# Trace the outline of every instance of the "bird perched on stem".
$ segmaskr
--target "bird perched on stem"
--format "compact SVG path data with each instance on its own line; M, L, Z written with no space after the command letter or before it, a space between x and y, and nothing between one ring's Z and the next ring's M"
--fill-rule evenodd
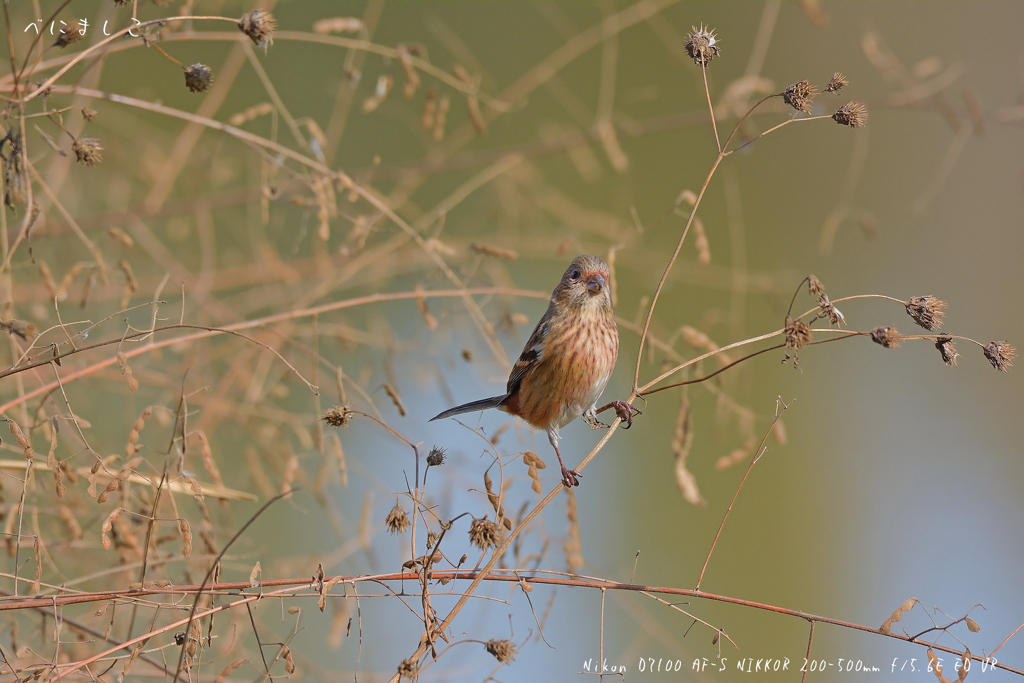
M607 263L597 256L581 255L574 259L553 291L547 311L541 318L512 369L504 394L467 403L442 412L430 421L466 413L495 408L519 417L535 427L546 431L561 466L562 481L567 487L579 485L579 473L566 467L559 451L559 429L579 416L593 429L609 427L597 419L596 414L612 408L629 429L638 409L623 401L614 401L598 409L597 403L613 371L618 351L618 335L608 287L609 271Z

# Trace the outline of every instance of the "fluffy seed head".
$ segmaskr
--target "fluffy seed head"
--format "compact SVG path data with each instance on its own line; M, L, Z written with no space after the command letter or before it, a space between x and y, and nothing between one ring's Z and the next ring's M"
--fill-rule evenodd
M693 26L691 32L688 36L685 46L687 53L694 61L698 65L706 66L709 62L720 54L720 49L717 45L717 37L713 30L709 31L703 25L699 28Z
M190 66L185 69L185 82L190 91L194 93L200 93L205 91L210 87L212 80L212 72L208 66L200 63L197 63Z
M427 456L426 461L428 466L440 466L446 461L446 450L442 447L433 446Z
M321 418L329 425L335 427L346 427L351 419L353 413L347 404L343 406L336 406L324 412Z
M833 93L836 92L849 83L848 79L840 72L835 72L833 76L826 86L824 92L829 92Z
M842 125L846 125L852 127L863 127L866 123L868 116L866 107L863 103L856 101L852 101L839 108L832 116L833 120Z
M935 339L935 346L946 365L956 367L959 355L956 350L952 337L941 335Z
M93 166L102 160L102 148L99 144L98 140L91 138L79 138L74 141L72 145L72 150L75 154L78 162L86 166Z
M485 643L485 650L503 664L513 661L516 653L516 648L511 640L506 640L492 639Z
M947 305L946 302L929 295L912 297L905 305L907 312L919 326L930 331L934 331L941 327Z
M273 33L277 27L276 19L269 13L259 8L242 16L238 22L239 29L248 36L257 46L265 48L273 43Z
M899 346L900 338L898 331L895 327L890 326L880 327L874 328L871 333L871 337L874 342L879 344L886 348L895 348Z
M1006 372L1011 368L1016 355L1016 350L1012 345L1005 341L993 341L984 347L984 354L994 368L1002 372Z
M813 98L816 93L814 85L806 80L802 80L787 87L784 92L784 101L799 111L807 112L811 112Z
M403 533L410 527L410 522L406 513L402 507L397 503L386 516L385 523L387 530L392 534Z
M499 540L499 533L497 524L484 518L482 519L474 519L469 530L469 538L471 543L482 550L486 550L497 545Z

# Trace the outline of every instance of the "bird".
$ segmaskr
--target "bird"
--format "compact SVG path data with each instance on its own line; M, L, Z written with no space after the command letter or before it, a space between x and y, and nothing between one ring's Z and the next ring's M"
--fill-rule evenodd
M570 264L552 293L549 306L530 336L512 369L503 394L466 403L444 411L429 421L438 420L462 414L495 408L521 418L532 426L545 431L561 466L562 482L566 487L579 486L580 473L566 467L559 450L559 430L580 416L593 429L608 428L596 415L611 408L629 428L638 409L624 401L613 401L598 409L597 405L615 366L619 343L609 288L609 266L602 258L591 255L578 255Z

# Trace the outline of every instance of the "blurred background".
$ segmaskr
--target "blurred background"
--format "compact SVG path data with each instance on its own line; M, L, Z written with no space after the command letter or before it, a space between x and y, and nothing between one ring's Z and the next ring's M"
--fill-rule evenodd
M566 265L579 252L612 259L622 350L605 398L628 397L646 308L685 224L684 191L698 192L717 154L700 71L683 47L692 26L714 28L721 52L706 72L723 140L752 101L806 78L822 88L836 70L851 81L838 95L820 94L812 114L829 114L853 98L868 104L868 126L854 130L825 119L785 126L729 157L717 170L698 213L704 237L691 229L655 311L639 374L643 384L679 360L782 327L790 299L808 273L818 275L831 299L860 294L933 295L949 303L944 330L981 341L1021 342L1022 105L1024 5L1017 3L835 2L337 2L263 2L279 22L272 46L263 50L225 21L182 21L148 33L155 46L118 38L107 55L78 62L26 114L78 105L97 115L26 118L26 152L42 183L32 190L42 211L0 276L5 315L48 329L59 322L112 319L89 333L89 344L159 323L218 327L381 293L480 288L472 310L460 296L378 301L246 329L263 347L228 334L133 355L134 393L107 346L1 380L6 415L29 427L36 452L47 453L47 419L73 412L91 425L83 433L114 472L125 466L124 443L143 407L158 406L141 435L139 473L160 476L180 393L188 394L188 429L204 432L225 487L260 498L222 504L175 497L197 533L194 557L183 561L176 541L156 547L150 577L198 583L211 557L264 500L292 485L302 489L265 512L224 558L221 581L244 581L258 560L265 578L390 572L410 558L409 535L389 536L382 521L417 474L411 449L368 418L337 431L318 422L318 412L344 402L381 419L422 450L443 446L448 460L429 472L425 499L441 517L495 515L482 490L492 443L504 458L505 508L516 519L540 500L517 453L529 448L549 465L539 473L544 494L558 484L556 461L544 435L495 411L449 421L426 422L446 407L498 393ZM1024 621L1020 372L996 373L976 345L959 341L960 366L946 367L929 341L909 341L891 351L860 337L802 350L797 370L778 349L741 364L707 383L652 395L630 431L618 431L590 465L572 503L564 493L548 506L499 566L539 568L654 586L693 588L723 515L781 400L790 406L738 497L701 584L702 590L876 627L909 597L921 600L892 630L915 634L970 614L981 632L959 625L924 638L988 655ZM605 661L652 680L739 680L738 659L790 659L789 671L765 676L794 681L808 647L806 620L694 598L680 608L726 631L737 647L678 611L639 593L608 591L603 616ZM600 657L603 600L598 590L537 587L530 593L485 584L452 625L455 639L513 639L520 652L502 670L479 643L458 644L422 673L422 680L566 680ZM419 643L417 583L406 597L332 601L321 615L312 599L266 600L253 613L265 644L289 639L296 619L284 607L301 604L293 678L338 680L384 680ZM42 581L57 586L93 571L75 590L123 588L137 576L138 548L101 549L99 526L116 505L143 510L142 485L101 505L88 498L84 476L58 501L48 472L28 487L23 529L46 540ZM34 0L9 7L14 54L38 65L30 80L40 84L72 55L129 23L131 4L76 0L58 14L58 21L88 18L87 35L68 47L30 48L33 21L49 17L59 3ZM927 676L925 648L819 622L811 657L833 665L810 680L833 678L840 658L904 677ZM247 613L224 616L199 676L211 677L238 655L251 660L229 677L250 680L263 674ZM863 298L838 305L853 331L888 325L918 333L900 303ZM15 654L27 641L44 660L54 651L36 614L0 618L0 643ZM237 17L254 6L237 2L140 2L139 20L182 14ZM3 441L5 533L15 535L24 459L14 438ZM743 141L787 119L793 111L776 98L761 107L736 136ZM578 463L602 436L578 422L562 430L566 464ZM96 459L66 423L55 455L87 471ZM97 616L95 604L66 614L124 637L128 610ZM209 91L189 93L180 71L156 46L186 66L202 62L214 72ZM281 152L283 148L349 175L378 205ZM174 112L195 113L276 143L262 146L184 120ZM444 553L476 563L464 517L454 525ZM75 163L72 138L98 138L104 160L91 168ZM181 472L214 482L191 435ZM1001 662L1024 668L1024 636L1017 634L994 655ZM5 213L4 255L17 238L24 203ZM33 540L21 538L19 574L32 577ZM70 662L98 652L103 642L62 647ZM36 339L34 354L66 339L59 327ZM153 657L177 658L173 643L152 640ZM410 84L405 54L430 63ZM682 662L678 673L649 673L650 661ZM11 334L8 367L29 343ZM318 398L267 346L322 390ZM443 617L456 599L435 594L433 603ZM111 269L106 284L85 236ZM144 519L130 518L121 536L144 531ZM793 310L814 308L804 284ZM61 374L67 399L44 388ZM77 539L59 506L66 507L83 532ZM690 484L684 496L678 468L681 452ZM378 210L394 210L416 237ZM4 555L2 572L13 578L15 558ZM131 675L158 675L136 663Z

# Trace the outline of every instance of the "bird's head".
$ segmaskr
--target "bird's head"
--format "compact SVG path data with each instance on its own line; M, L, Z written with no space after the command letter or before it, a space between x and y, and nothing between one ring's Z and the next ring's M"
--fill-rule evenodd
M564 305L581 309L586 312L611 312L611 300L609 286L610 275L607 263L599 257L590 255L580 255L575 258L565 272L560 282L553 292L552 301Z

